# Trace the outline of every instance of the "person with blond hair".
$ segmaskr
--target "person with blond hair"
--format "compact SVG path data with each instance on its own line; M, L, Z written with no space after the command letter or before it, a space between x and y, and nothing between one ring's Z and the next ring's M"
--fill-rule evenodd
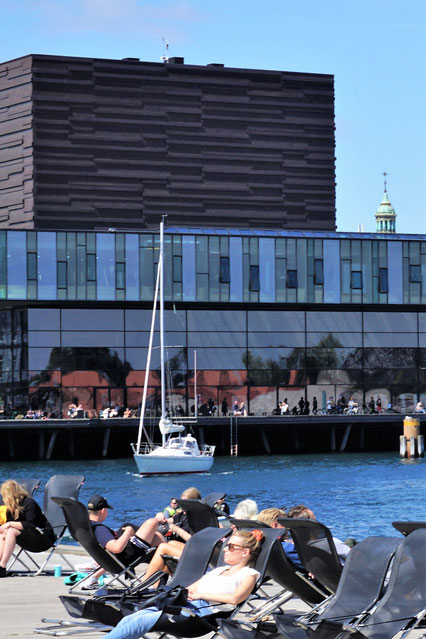
M251 566L255 561L260 551L263 536L260 530L248 532L238 531L231 536L224 549L224 556L225 564L212 570L188 587L186 608L192 609L192 614L200 617L218 612L217 604L224 604L231 610L246 599L252 591L260 574ZM156 624L162 615L162 611L153 606L124 617L110 633L106 635L106 639L138 639L155 628ZM183 619L188 616L188 612L182 610L179 617Z
M22 548L31 552L41 552L49 549L54 544L56 537L50 524L42 512L40 507L23 486L14 480L8 479L0 486L0 493L7 510L7 521L0 526L0 577L7 577L6 567L17 543Z

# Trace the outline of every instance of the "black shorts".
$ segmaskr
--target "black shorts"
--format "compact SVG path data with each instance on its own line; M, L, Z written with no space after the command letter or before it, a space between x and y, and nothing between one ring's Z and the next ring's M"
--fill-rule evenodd
M32 552L41 552L47 550L53 546L55 540L55 536L51 534L47 534L40 529L32 526L31 527L27 527L17 536L16 541L17 545L26 550Z

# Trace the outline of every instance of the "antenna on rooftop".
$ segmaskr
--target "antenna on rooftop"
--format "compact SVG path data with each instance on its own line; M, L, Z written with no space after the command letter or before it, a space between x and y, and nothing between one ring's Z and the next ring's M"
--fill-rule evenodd
M164 46L164 50L163 54L160 59L161 59L161 61L165 63L168 62L169 58L168 54L169 52L169 41L164 37L162 37L162 39Z

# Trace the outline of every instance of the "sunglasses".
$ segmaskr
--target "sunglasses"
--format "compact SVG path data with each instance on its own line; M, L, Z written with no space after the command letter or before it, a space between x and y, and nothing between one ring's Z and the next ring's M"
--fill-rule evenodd
M238 548L239 549L244 549L246 548L242 546L237 544L231 543L229 543L225 545L225 550L227 550L230 552L232 552Z

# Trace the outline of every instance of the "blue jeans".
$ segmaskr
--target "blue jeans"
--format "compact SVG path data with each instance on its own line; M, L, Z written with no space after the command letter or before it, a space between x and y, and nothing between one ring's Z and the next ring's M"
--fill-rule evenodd
M124 617L112 631L106 635L106 639L138 639L143 635L150 631L163 613L154 607L150 607ZM188 603L188 608L193 608L195 612L198 616L204 616L214 612L207 602L203 600L196 600ZM185 615L186 612L181 613Z

